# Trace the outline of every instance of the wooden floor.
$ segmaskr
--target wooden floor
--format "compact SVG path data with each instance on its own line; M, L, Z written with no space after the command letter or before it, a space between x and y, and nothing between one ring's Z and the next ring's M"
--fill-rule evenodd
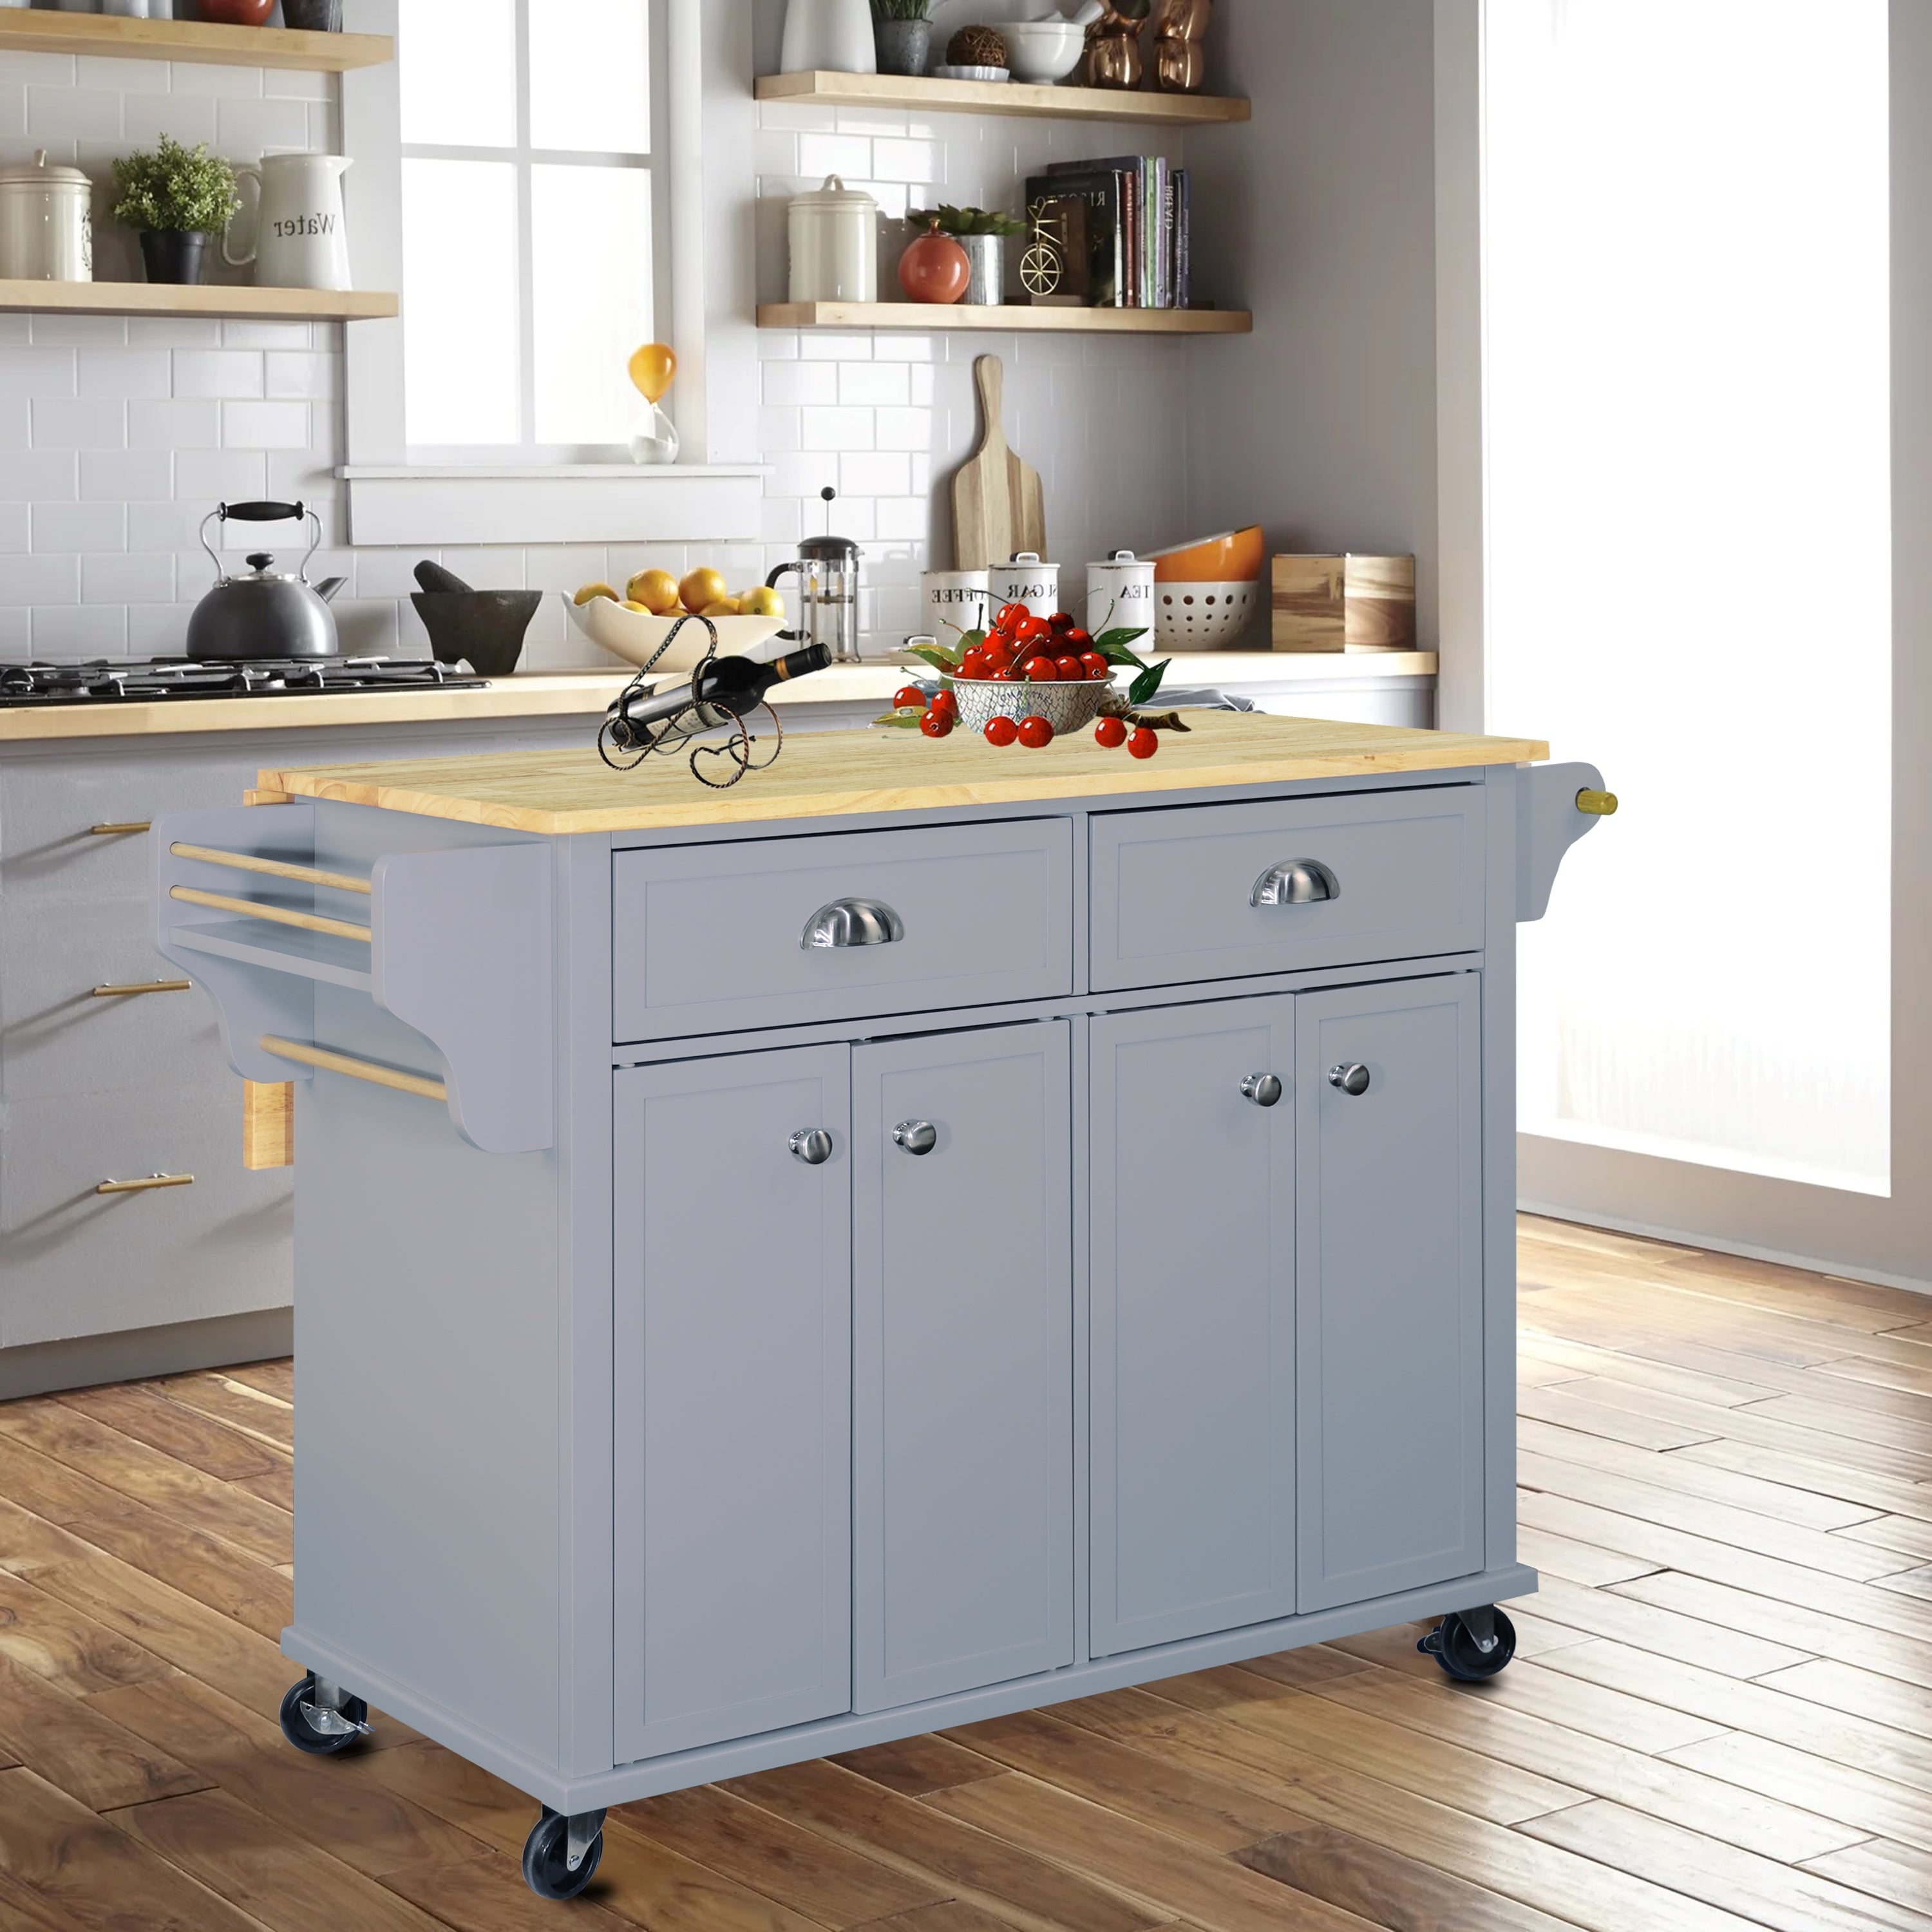
M517 1867L531 1804L391 1720L357 1754L318 1762L283 1744L274 1713L292 1672L274 1642L290 1613L291 1374L284 1364L0 1406L0 1927L198 1931L651 1927L656 1932L1135 1932L1161 1926L1206 1932L1520 1932L1568 1925L1616 1932L1932 1928L1932 1304L1905 1294L1544 1222L1522 1225L1521 1546L1545 1587L1517 1607L1518 1661L1491 1686L1453 1688L1401 1629L627 1807L610 1815L603 1869L589 1899L560 1907L528 1894Z

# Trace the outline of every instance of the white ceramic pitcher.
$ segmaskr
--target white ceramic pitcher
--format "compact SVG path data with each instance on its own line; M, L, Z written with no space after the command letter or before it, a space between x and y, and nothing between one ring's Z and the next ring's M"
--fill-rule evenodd
M317 153L289 153L267 156L259 164L238 164L234 170L238 181L254 181L258 208L252 238L245 252L234 251L230 236L223 239L223 258L232 266L256 264L258 285L346 291L352 286L340 178L352 163L346 157Z

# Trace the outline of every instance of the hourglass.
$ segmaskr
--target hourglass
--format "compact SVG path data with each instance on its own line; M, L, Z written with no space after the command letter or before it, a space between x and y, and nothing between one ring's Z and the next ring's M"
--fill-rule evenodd
M629 438L629 449L634 464L659 465L674 464L680 452L678 430L658 404L675 379L677 358L670 346L653 343L639 348L631 358L628 366L630 379L644 398L647 406Z

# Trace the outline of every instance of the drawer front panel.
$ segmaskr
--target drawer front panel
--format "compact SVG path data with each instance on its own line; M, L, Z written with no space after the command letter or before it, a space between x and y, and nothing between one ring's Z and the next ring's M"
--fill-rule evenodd
M1064 995L1072 989L1071 823L1066 820L1040 820L620 852L614 860L614 1039L622 1042ZM890 922L875 914L878 929L901 933L886 943L813 948L802 944L806 926L822 908L852 900L890 910Z
M1108 991L1391 960L1479 949L1482 943L1484 796L1478 787L1448 787L1390 793L1105 814L1092 821L1092 982L1096 991ZM1265 874L1299 862L1314 889L1333 894L1309 902L1256 905L1252 902Z

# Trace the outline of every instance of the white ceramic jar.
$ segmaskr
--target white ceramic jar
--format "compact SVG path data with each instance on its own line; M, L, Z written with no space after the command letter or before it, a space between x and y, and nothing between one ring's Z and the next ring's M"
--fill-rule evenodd
M955 646L964 632L988 628L991 620L989 572L982 569L968 571L929 571L922 574L921 629Z
M781 50L781 71L787 74L820 70L863 74L877 72L877 58L870 0L789 0Z
M820 189L797 196L789 204L790 300L796 303L827 302L876 302L878 286L878 204L863 191L848 190L839 176L829 176Z
M1049 619L1060 610L1059 565L1042 560L1034 552L1020 552L1010 563L994 565L989 573L994 611L1009 603L1023 603L1034 616Z
M86 282L92 280L92 184L87 176L76 168L50 164L46 149L41 149L33 163L0 169L0 278Z
M1114 550L1106 561L1088 566L1086 628L1096 638L1110 628L1142 629L1150 638L1154 629L1156 566L1153 562L1138 560L1132 550Z

